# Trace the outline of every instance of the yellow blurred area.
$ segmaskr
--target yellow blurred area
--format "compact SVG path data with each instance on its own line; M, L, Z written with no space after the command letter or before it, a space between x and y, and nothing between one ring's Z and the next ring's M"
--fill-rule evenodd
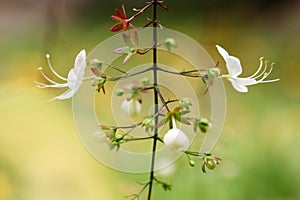
M15 80L10 83L2 84L1 91L1 139L0 186L0 199L91 199L95 199L100 196L109 199L114 198L108 187L113 183L107 176L110 172L107 168L99 164L86 152L77 135L72 118L71 107L68 102L46 102L45 100L50 97L44 95L34 87L33 83L19 80Z
M99 163L86 151L79 138L73 121L71 100L47 102L62 91L35 88L33 81L43 81L36 67L46 66L44 54L49 51L54 66L64 76L73 65L74 56L81 49L85 47L89 53L99 42L112 35L108 31L112 23L109 17L100 16L91 20L76 18L76 13L69 14L66 9L62 9L55 33L47 33L49 23L45 15L47 7L46 0L34 7L34 1L25 1L18 6L0 2L1 31L0 36L0 184L0 200L67 200L122 199L126 194L137 191L141 187L135 184L134 175L126 175L126 177ZM225 83L228 103L227 115L223 133L213 153L224 159L214 172L202 174L199 164L194 168L190 168L185 158L180 159L176 174L170 178L174 186L172 191L166 192L155 185L154 199L199 199L200 196L207 200L222 199L293 200L300 199L298 188L300 181L298 172L300 165L300 157L298 153L300 142L299 130L300 108L299 76L300 70L298 65L300 33L299 16L300 5L296 3L273 10L282 12L280 16L285 16L274 22L268 18L256 18L246 21L242 19L231 22L232 19L217 13L206 16L197 24L198 18L191 17L188 12L182 13L183 17L177 21L172 19L181 17L171 13L171 19L164 21L164 25L190 35L205 47L215 61L220 60L222 69L226 71L224 63L216 51L215 44L223 45L231 54L240 58L244 67L244 76L251 74L257 69L261 55L276 63L271 78L280 78L280 82L250 87L247 95L235 92L230 83ZM102 113L111 115L106 107ZM99 8L99 13L104 12L105 8ZM164 19L168 19L168 15L164 15ZM209 22L203 24L206 18ZM185 16L188 20L184 21Z

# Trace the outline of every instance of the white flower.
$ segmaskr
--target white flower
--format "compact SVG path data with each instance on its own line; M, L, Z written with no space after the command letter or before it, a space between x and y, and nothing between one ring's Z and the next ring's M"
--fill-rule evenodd
M260 65L257 71L251 76L245 78L241 78L237 77L242 73L242 67L239 59L236 57L229 55L227 51L220 46L216 45L217 49L225 61L228 72L228 75L224 75L221 77L227 78L231 83L234 88L239 92L248 92L248 88L245 86L253 85L261 83L265 83L277 81L280 79L268 80L263 80L269 76L273 68L272 64L271 67L268 72L266 72L268 64L268 62L263 62L263 58L260 59ZM263 66L265 68L262 70Z
M129 116L133 116L139 114L141 111L141 103L137 100L133 98L129 99L131 100L126 99L122 102L121 106L121 110L126 114Z
M179 129L177 128L172 128L166 133L163 139L165 145L166 145L173 150L183 151L187 150L190 144L189 140L185 133Z
M81 50L79 54L76 57L74 65L74 68L71 69L68 74L68 78L65 78L59 75L53 68L50 62L50 56L48 53L46 56L50 70L52 71L55 76L64 81L66 81L66 83L58 83L50 79L49 77L44 74L42 67L39 68L39 70L46 80L53 84L46 84L38 82L35 82L39 88L61 88L68 87L69 89L65 92L62 94L58 96L53 98L54 99L62 100L70 98L77 92L82 83L83 78L85 73L85 69L87 65L86 60L86 54L85 50Z

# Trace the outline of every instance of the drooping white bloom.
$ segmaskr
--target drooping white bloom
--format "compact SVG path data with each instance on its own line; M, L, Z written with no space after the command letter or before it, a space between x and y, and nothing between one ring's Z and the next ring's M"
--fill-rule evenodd
M141 103L137 100L133 98L129 99L125 99L122 103L121 105L121 109L126 115L130 116L133 116L139 114L141 111Z
M185 133L179 129L177 128L172 128L166 133L163 139L165 145L166 145L173 150L183 151L187 150L190 144L189 140Z
M74 96L74 95L78 90L82 83L83 78L85 73L85 69L87 65L86 60L86 54L85 50L81 50L77 56L76 57L74 65L74 68L71 69L68 74L68 78L65 78L58 74L53 68L50 62L50 56L48 53L46 56L50 70L52 71L55 76L64 81L67 81L64 83L58 83L52 80L47 76L45 74L43 71L42 67L39 68L39 70L45 79L51 83L52 84L46 84L38 82L35 82L39 88L63 88L68 87L69 89L65 92L62 94L58 96L53 98L53 100L55 99L62 100L70 98Z
M242 67L239 59L236 57L229 55L228 53L225 49L218 45L216 45L217 49L225 61L228 72L228 75L222 75L222 77L227 78L231 83L234 88L239 92L248 92L248 90L247 86L261 83L265 83L277 81L280 79L269 80L265 80L270 74L272 71L273 67L271 64L271 68L267 72L268 62L263 62L263 58L260 58L260 65L257 71L252 75L248 77L244 78L237 77L242 73Z

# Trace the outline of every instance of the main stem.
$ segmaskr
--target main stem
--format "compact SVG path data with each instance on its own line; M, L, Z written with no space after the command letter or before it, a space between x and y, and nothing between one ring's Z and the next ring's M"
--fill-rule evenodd
M157 86L157 81L158 83L157 76L157 29L156 31L157 23L157 1L159 0L153 0L153 12L152 16L153 24L153 80L154 88L158 87ZM154 169L155 163L156 149L158 138L158 129L157 126L154 130L153 143L152 153L151 168L149 184L148 196L148 200L151 200L151 196L153 183L154 177ZM154 99L155 109L155 113L158 113L158 94L156 89L155 89L154 90ZM155 125L159 124L158 123L158 115L156 115L155 118Z

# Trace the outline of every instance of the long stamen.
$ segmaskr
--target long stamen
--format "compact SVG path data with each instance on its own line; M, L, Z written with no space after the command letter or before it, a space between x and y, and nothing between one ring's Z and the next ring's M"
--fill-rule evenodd
M46 54L47 64L48 62L49 67L53 73L55 75L59 78L65 81L69 80L59 75L53 68L50 61L50 55L48 54Z
M263 65L263 57L261 57L260 60L260 65L258 69L252 76L251 76L247 78L252 78L256 76L259 72L261 69Z
M279 79L268 80L259 82L260 83L267 83L279 81L281 79L277 78Z
M59 84L49 85L35 81L34 82L38 88L59 88L68 87L67 83L65 84Z
M44 68L40 67L38 69L44 78L50 82L54 84L61 84L59 83L58 83L52 80L47 76L46 75L43 71L43 69Z
M274 63L272 63L271 66L270 70L266 73L264 74L263 78L262 78L257 82L261 83L265 83L278 81L280 79L268 80L264 81L264 79L268 77L271 73L272 72Z
M264 68L263 71L258 75L252 78L256 79L260 78L262 75L263 77L267 69L268 63L268 61L265 61L264 66L263 64Z

